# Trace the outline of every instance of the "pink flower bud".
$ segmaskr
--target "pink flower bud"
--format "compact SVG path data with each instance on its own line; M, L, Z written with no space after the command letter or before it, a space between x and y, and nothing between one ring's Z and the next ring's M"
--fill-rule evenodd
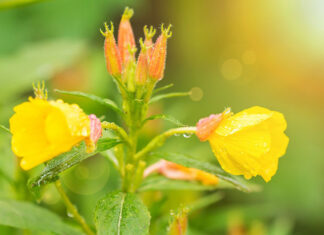
M213 114L208 117L200 119L196 126L197 128L196 134L200 140L201 141L206 141L209 137L214 131L218 126L223 119L223 117L222 113L220 114Z
M106 31L104 32L100 30L101 32L105 37L104 49L105 53L106 63L107 69L110 74L114 76L118 76L121 75L122 67L120 54L118 49L116 43L113 32L114 30L113 24L111 22L111 26L110 30L108 26L105 22L105 29Z
M170 31L171 24L167 29L164 29L163 25L162 24L161 30L161 34L158 38L154 46L153 52L150 60L149 67L149 75L152 79L157 80L159 80L163 78L164 74L166 55L167 44L167 40L172 34Z
M145 169L144 173L144 177L146 177L153 173L158 173L170 179L179 180L180 180L195 181L193 180L199 181L205 185L214 185L218 184L218 180L219 181L217 177L209 173L193 168L188 168L178 164L164 160L161 160L156 163L152 165Z
M101 122L94 114L90 114L89 116L90 122L90 135L88 139L86 139L87 152L89 153L94 152L96 148L96 144L99 139L102 135L102 131Z
M118 37L118 46L120 53L123 66L127 65L128 60L134 56L129 51L135 48L136 48L134 35L133 32L132 27L129 20L133 15L133 10L127 7L126 7L124 12L119 26Z
M90 121L90 138L93 143L97 143L98 139L101 137L102 133L101 121L95 116L97 115L91 114L89 115Z

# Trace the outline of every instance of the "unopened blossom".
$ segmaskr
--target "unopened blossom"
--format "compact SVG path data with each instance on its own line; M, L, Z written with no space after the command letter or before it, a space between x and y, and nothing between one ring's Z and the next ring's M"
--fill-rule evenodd
M118 46L121 57L121 59L123 67L127 66L128 61L134 57L134 54L129 51L132 50L136 47L134 35L131 24L130 23L130 19L133 15L133 10L127 7L126 7L121 19L121 21L119 25L118 36Z
M147 54L149 61L151 58L153 53L154 45L152 39L154 36L156 32L156 31L152 26L149 28L146 26L144 26L144 32L145 36L144 45L146 46L147 50Z
M17 156L22 158L20 164L23 169L26 170L30 169L55 157L62 153L69 151L72 147L80 142L89 138L91 133L90 122L89 118L78 105L65 103L61 100L52 101L48 101L45 99L33 98L29 98L29 101L18 105L13 109L15 113L10 119L10 130L12 134L12 150Z
M135 74L135 82L140 85L144 85L146 83L148 76L148 56L147 52L148 48L145 45L141 39L140 41L141 49L140 53L138 57Z
M161 34L156 41L154 45L154 47L151 58L150 57L149 68L149 75L152 79L157 81L162 79L164 75L165 64L167 51L167 40L172 36L172 32L170 31L171 25L167 28L165 29L162 24L161 29Z
M242 111L234 115L227 108L222 114L212 115L197 122L197 136L203 141L208 140L217 159L224 170L234 175L243 175L247 179L258 175L262 176L267 183L277 171L279 158L285 154L288 145L289 139L284 132L287 126L286 121L283 114L260 107L256 106Z
M105 38L104 47L105 56L106 62L106 66L109 73L114 76L120 76L122 71L122 62L120 53L115 40L114 33L114 28L112 22L110 27L110 29L106 23L105 24L105 32L101 31L101 32Z
M219 181L217 177L209 173L193 168L188 168L178 164L164 160L161 160L156 163L148 167L144 172L144 177L146 177L151 174L154 173L158 173L163 175L168 178L177 180L198 181L202 182L205 185L213 185L218 184L218 180Z
M87 148L87 152L92 152L95 150L97 142L102 135L102 129L101 122L94 114L90 114L89 116L90 122L90 138L87 138L86 140Z

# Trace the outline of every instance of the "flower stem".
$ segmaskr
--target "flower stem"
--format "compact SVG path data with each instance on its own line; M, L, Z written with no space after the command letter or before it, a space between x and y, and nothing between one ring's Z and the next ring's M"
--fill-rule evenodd
M108 122L104 121L103 123L102 121L102 128L113 130L120 136L122 140L124 140L129 146L130 142L129 137L128 135L123 128L122 128L116 124L112 122Z
M58 179L55 183L56 188L58 191L63 201L69 212L73 215L75 219L81 226L84 231L87 235L95 235L87 224L83 217L79 214L76 207L74 206L65 192L59 180Z
M145 156L150 152L156 148L161 146L165 141L167 138L177 134L194 134L196 131L196 127L179 127L181 128L176 128L168 130L160 135L159 135L154 138L141 150L135 155L135 159L139 159Z

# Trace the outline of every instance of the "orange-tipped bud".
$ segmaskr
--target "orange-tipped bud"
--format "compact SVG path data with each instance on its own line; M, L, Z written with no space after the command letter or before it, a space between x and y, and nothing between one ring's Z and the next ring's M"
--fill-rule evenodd
M196 126L197 128L196 134L200 141L206 141L208 138L214 131L218 126L223 119L223 115L221 114L213 114L208 117L200 119Z
M143 85L146 83L148 75L148 49L145 45L142 39L142 38L140 39L141 51L138 57L136 71L135 76L135 80L136 84Z
M147 26L144 26L144 32L145 36L144 45L146 46L147 50L148 59L150 60L152 56L153 52L154 45L153 44L152 38L153 38L156 32L156 31L153 27L152 25L149 29Z
M226 108L225 111L219 114L212 114L208 117L200 119L197 124L196 126L197 128L196 134L200 141L205 141L209 139L209 138L217 128L223 120L232 115L231 109L230 108Z
M157 80L159 80L163 78L165 66L166 54L167 44L167 40L172 34L171 30L170 32L171 25L166 29L165 30L162 24L161 29L161 34L158 38L154 46L153 53L150 61L149 68L149 75L152 79Z
M126 7L121 19L120 26L119 24L118 39L118 46L121 56L123 66L125 66L130 58L134 56L128 51L136 47L135 42L135 40L133 32L132 27L129 20L133 15L133 10L127 7Z
M117 76L121 75L122 67L121 63L121 59L119 51L117 47L113 32L114 30L113 24L111 22L111 26L109 30L107 23L105 23L105 32L103 32L100 28L100 31L105 38L104 47L105 56L107 69L110 74L114 76Z

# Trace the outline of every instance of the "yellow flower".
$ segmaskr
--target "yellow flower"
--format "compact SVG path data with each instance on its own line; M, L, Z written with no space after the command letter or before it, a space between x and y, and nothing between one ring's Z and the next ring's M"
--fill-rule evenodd
M12 135L12 150L17 156L22 157L20 164L23 169L27 170L53 158L62 153L69 151L76 144L90 136L90 119L82 110L78 105L74 104L71 105L63 102L62 100L53 101L49 101L42 99L29 98L29 101L21 104L14 108L15 113L10 119L10 128Z
M197 135L202 141L207 140L209 141L213 151L223 169L228 172L234 175L243 175L247 179L258 175L262 176L267 183L276 172L278 167L278 159L285 154L289 139L284 133L287 125L283 114L260 107L255 106L233 115L228 108L221 114L211 116L200 120L197 125Z

